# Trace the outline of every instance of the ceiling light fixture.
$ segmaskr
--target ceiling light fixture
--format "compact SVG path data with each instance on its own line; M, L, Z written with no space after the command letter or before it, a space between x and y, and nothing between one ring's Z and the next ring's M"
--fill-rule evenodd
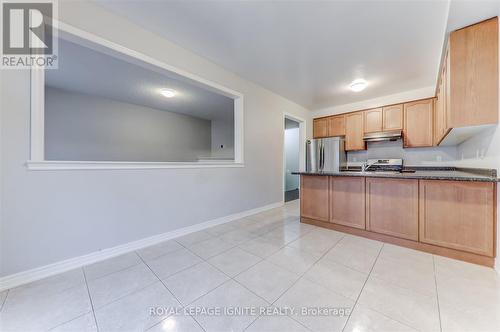
M164 97L169 98L175 97L177 95L177 91L176 91L172 89L161 89L160 92Z
M350 85L350 89L355 92L359 92L365 89L367 85L367 83L365 80L361 79L355 79Z

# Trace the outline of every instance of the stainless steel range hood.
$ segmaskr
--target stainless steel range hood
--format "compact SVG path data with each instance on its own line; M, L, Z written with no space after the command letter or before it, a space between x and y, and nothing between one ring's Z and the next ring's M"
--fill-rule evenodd
M390 141L395 141L402 138L402 131L400 130L393 130L391 131L387 131L371 133L368 133L364 135L363 139L365 142L369 142Z

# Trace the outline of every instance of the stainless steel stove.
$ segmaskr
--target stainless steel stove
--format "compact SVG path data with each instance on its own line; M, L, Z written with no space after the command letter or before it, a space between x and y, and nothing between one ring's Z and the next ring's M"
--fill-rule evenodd
M366 163L363 166L363 171L370 172L401 172L403 169L403 159L368 159Z

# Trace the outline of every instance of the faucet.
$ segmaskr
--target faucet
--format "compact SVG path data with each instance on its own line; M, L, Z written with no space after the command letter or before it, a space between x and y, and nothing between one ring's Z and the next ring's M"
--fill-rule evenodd
M368 161L364 161L366 162L363 162L361 168L362 168L362 172L363 172L367 171L370 167L374 165L377 162L368 163Z

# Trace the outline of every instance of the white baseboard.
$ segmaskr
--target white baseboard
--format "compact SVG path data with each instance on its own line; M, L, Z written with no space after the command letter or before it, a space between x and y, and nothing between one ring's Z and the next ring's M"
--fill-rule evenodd
M110 248L105 249L85 255L65 260L44 266L21 272L0 278L0 291L6 290L54 275L65 272L120 255L146 247L171 239L208 228L214 226L232 221L265 211L282 206L283 202L280 201L275 203L208 221L175 230Z

